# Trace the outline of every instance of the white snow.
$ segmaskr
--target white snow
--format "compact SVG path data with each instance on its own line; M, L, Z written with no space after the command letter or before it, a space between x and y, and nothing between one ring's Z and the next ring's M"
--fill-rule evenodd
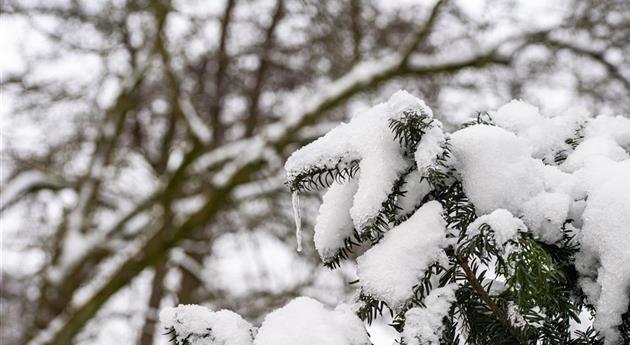
M160 313L160 321L164 327L168 328L173 327L181 344L184 339L191 345L252 345L253 333L252 325L243 319L236 313L226 310L222 310L214 312L205 307L196 305L180 305L176 307L163 309Z
M486 125L476 125L458 131L452 135L451 140L457 167L463 182L464 191L480 213L487 214L497 209L505 209L514 215L521 216L529 229L541 240L548 243L554 243L562 237L561 227L567 218L573 200L581 194L576 189L576 181L574 177L561 171L557 167L545 165L532 157L525 140L499 127Z
M434 200L422 206L414 215L404 222L387 232L382 240L357 259L358 267L358 275L363 292L387 303L390 308L398 308L412 296L414 287L420 280L428 266L445 255L442 249L447 246L448 242L445 236L445 222L441 215L443 210L440 204Z
M532 232L545 242L552 243L561 239L562 233L558 231L568 217L569 208L572 200L567 194L559 193L551 193L543 192L523 204L523 215L525 223Z
M599 116L591 120L590 120L584 130L584 134L585 138L606 137L612 139L621 147L627 151L630 150L630 118L622 116Z
M425 102L414 96L405 90L399 90L393 94L390 98L387 103L387 111L392 119L397 119L403 116L405 111L418 111L430 117L433 117L433 113L431 109L425 103Z
M615 161L621 161L628 158L628 153L622 148L610 137L599 137L599 136L584 140L576 149L573 153L569 155L561 167L564 171L573 172L584 166L586 162L595 156L605 157Z
M452 134L451 141L453 154L457 162L457 169L461 176L465 193L473 203L481 214L486 214L503 207L514 214L519 214L525 202L543 191L544 187L543 181L538 172L538 163L532 159L526 142L507 130L495 126L483 125L475 125L458 131Z
M444 152L443 146L445 142L445 137L440 123L436 120L435 120L433 125L422 137L415 152L414 157L420 172L424 174L428 168L435 165L437 157Z
M504 245L510 240L515 238L519 231L526 231L527 229L523 221L516 217L511 213L504 209L497 209L489 214L480 216L467 227L467 236L470 237L474 236L480 233L480 225L487 224L494 232L495 241L500 245Z
M417 209L423 199L432 189L430 185L426 179L422 179L422 175L419 170L414 170L405 177L405 183L402 189L405 191L404 196L399 197L397 201L397 206L400 207L397 214L404 215L409 214Z
M561 167L563 171L570 172L574 172L582 167L596 156L604 157L616 161L621 161L629 159L630 143L630 119L622 116L613 117L607 116L599 116L589 120L583 130L584 137L582 141L575 150L567 158Z
M555 152L566 147L565 140L574 136L574 132L585 119L585 116L579 112L572 112L563 116L552 117L548 117L541 115L538 108L525 102L518 100L514 100L502 106L495 112L490 113L492 119L497 126L507 129L526 141L532 153L532 157L553 161L553 156Z
M630 182L630 160L616 162L603 158L592 161L582 170L577 172L586 187L588 196L586 207L582 216L583 224L580 241L582 247L576 259L576 267L583 276L581 280L582 286L590 301L595 304L597 314L593 325L606 337L606 344L615 344L620 337L616 328L621 322L621 316L627 309L629 301L630 281Z
M455 295L458 285L454 283L442 287L433 289L425 299L424 302L427 308L416 307L409 309L405 314L406 319L402 337L406 344L411 345L435 345L440 344L440 339L444 328L443 323L443 318L447 316L450 306L455 300Z
M353 199L358 187L358 179L354 178L344 183L333 183L329 189L324 195L316 221L314 239L315 246L322 260L326 263L337 253L339 249L344 247L344 239L349 237L353 234L354 227L350 213Z
M258 345L367 345L371 344L362 321L357 317L348 305L340 305L334 310L329 310L316 300L306 297L298 297L283 307L272 312L266 316L253 344Z
M563 172L560 167L553 165L543 165L539 167L539 173L543 180L545 191L553 193L563 193L575 200L581 199L584 197L584 193L579 187L577 178L571 174Z

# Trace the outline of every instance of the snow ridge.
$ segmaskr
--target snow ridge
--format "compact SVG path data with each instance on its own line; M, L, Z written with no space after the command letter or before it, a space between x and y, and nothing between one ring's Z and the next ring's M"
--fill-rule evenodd
M413 288L418 282L429 265L445 256L443 250L448 244L446 236L446 223L441 215L443 210L440 204L434 200L425 204L407 220L389 231L382 240L357 259L359 278L363 292L387 303L390 308L398 308L413 295Z
M450 306L455 300L455 292L458 286L454 283L442 287L433 289L426 297L424 301L426 308L415 307L408 310L405 314L405 327L401 336L407 345L435 345L440 344L440 338L444 329L443 318L447 316Z

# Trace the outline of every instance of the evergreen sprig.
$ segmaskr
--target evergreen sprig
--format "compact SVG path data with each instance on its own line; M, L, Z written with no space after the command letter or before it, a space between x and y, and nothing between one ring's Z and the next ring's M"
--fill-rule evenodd
M330 258L324 261L323 264L326 267L330 269L335 269L340 267L342 261L348 259L354 248L360 245L363 241L359 233L355 230L353 230L353 234L349 237L345 238L344 241L343 247L339 248L335 254Z
M529 338L551 341L558 341L570 339L569 319L579 322L579 311L571 299L570 289L562 271L557 266L551 257L530 234L523 234L518 243L519 249L512 252L508 257L508 272L502 272L508 287L509 299L514 302L530 327L528 327ZM564 320L562 324L553 320Z
M175 345L191 345L195 343L197 339L206 339L212 337L212 329L207 327L207 333L199 334L194 333L190 333L184 336L177 333L176 328L171 326L166 329L165 335L169 336L169 341Z
M382 204L380 210L370 224L361 230L362 236L364 240L370 240L374 244L378 243L383 236L391 227L400 223L398 211L402 209L397 204L398 199L405 196L406 192L404 188L407 176L415 169L414 165L403 172L394 183L391 190L386 199Z
M451 147L448 137L442 148L442 152L435 158L435 164L427 168L427 169L423 174L423 179L426 179L434 189L440 190L445 188L449 185L454 182L454 177L455 169L449 166L449 162L452 156Z
M495 316L484 301L480 297L477 291L473 288L469 282L464 281L461 286L456 292L456 300L453 311L453 317L461 328L460 332L465 333L465 343L468 344L480 345L491 344L511 345L519 343Z
M393 118L389 120L389 127L394 134L395 138L408 155L413 155L419 143L426 131L434 125L434 118L422 108L414 109L405 110L400 118Z
M386 303L375 298L367 294L361 292L358 298L358 302L360 303L360 306L356 313L359 318L364 321L368 322L370 324L378 317L382 315L383 311L387 309L393 317L393 312Z
M579 144L583 141L584 137L584 129L586 125L586 122L581 122L575 130L572 137L568 138L564 141L568 148L561 149L555 153L554 158L554 163L557 165L562 164L567 158L570 152L576 149Z
M599 332L595 330L591 325L586 331L582 331L578 330L575 332L576 339L573 339L566 344L573 345L603 345L604 343L603 339L599 336Z
M424 302L425 299L430 293L434 289L433 284L433 280L437 277L438 284L437 288L446 286L448 284L455 281L455 279L449 267L445 267L439 262L435 262L426 269L419 283L413 287L413 296L398 310L396 315L390 325L400 332L403 330L405 322L405 313L410 309L414 307L420 307L425 308L426 306Z
M440 341L440 345L460 345L461 341L460 333L458 327L457 312L456 314L457 305L455 302L450 308L448 314L443 321L444 329Z
M440 202L444 210L443 216L447 223L448 228L459 230L460 234L464 234L468 226L471 223L477 218L475 208L473 204L469 202L468 198L464 192L462 184L460 181L456 180L449 184L437 185L437 188L432 192L432 196L438 201Z
M340 158L337 163L331 166L313 166L307 169L295 176L289 179L287 183L291 191L304 192L324 189L330 187L333 182L342 183L354 177L359 170L359 160L354 160L346 161L342 158Z
M574 235L569 220L562 229L564 237L554 245L540 242L529 233L520 233L518 238L508 241L509 254L505 254L498 246L494 238L494 230L486 224L479 226L479 233L471 237L462 234L458 243L457 254L470 261L471 269L478 282L486 280L487 267L494 262L494 273L505 281L506 290L498 294L491 295L492 280L484 286L486 292L503 311L508 316L508 307L511 303L521 316L521 324L513 327L510 335L514 341L521 341L532 344L600 344L598 333L592 330L585 333L576 333L571 330L570 319L579 322L578 314L582 305L575 293L577 286L575 269L570 263L579 248L573 239ZM481 313L481 320L467 319L472 336L467 343L474 344L501 343L499 339L493 337L491 332L475 336L475 322L488 323L485 314ZM468 319L475 304L474 299L469 306L459 302L458 308L465 308ZM496 336L503 337L505 332L496 332ZM514 337L515 331L518 336Z

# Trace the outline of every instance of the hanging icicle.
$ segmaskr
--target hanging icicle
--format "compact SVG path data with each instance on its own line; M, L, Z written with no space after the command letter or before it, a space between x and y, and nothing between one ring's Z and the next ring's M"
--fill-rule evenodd
M297 191L294 191L292 195L292 203L295 223L296 225L296 231L297 249L298 253L302 251L302 229L300 209L299 200L299 196Z

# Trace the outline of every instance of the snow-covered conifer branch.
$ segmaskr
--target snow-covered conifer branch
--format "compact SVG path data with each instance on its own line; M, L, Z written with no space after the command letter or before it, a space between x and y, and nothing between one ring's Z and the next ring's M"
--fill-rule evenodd
M348 305L340 305L332 311L311 298L300 297L293 300L283 307L267 315L260 328L256 328L236 314L227 310L213 311L205 307L193 305L181 305L177 307L164 309L160 315L161 322L173 342L178 345L292 345L296 344L311 345L329 344L334 345L369 345L370 341L360 319L356 316Z
M366 240L377 244L391 224L397 224L397 200L404 196L403 187L407 176L416 169L412 156L424 133L432 126L439 126L437 121L433 119L431 110L421 101L405 92L398 92L391 97L388 102L377 106L365 113L356 115L349 123L340 125L323 137L293 154L288 160L285 166L288 177L288 184L292 190L307 190L309 186L326 187L333 182L340 184L357 174L357 186L350 214L356 232L348 233L329 249L321 248L320 252L326 252L326 265L333 267L338 266L341 259L345 258L354 245ZM332 249L337 252L333 255L329 255ZM339 168L341 162L345 162L343 168ZM320 219L323 223L328 220Z
M430 118L431 111L390 111L405 94L395 94L385 107L378 105L294 154L286 164L289 181L310 165L327 159L327 154L343 158L345 149L359 159L359 170L349 182L334 184L324 202L316 228L317 247L325 263L348 248L344 239L361 232L354 207L364 201L359 197L364 171L377 168L362 163L373 151L356 150L343 139L350 137L360 143L363 130L358 121L381 114L389 117L389 128L395 134L387 139L400 145L394 150L411 169L400 176L402 184L389 184L389 195L404 201L406 184L428 183L429 188L412 192L422 199L408 217L400 217L398 206L383 209L386 221L379 223L379 235L370 249L358 258L359 293L357 314L369 323L386 309L396 313L394 327L403 333L403 343L413 344L418 341L438 343L441 338L461 339L467 343L495 343L501 340L524 344L534 341L566 342L576 338L594 340L604 336L606 344L614 344L618 339L627 338L628 299L621 297L617 308L601 300L614 300L609 292L599 295L596 284L615 288L621 296L629 283L622 283L630 276L618 265L606 267L625 279L611 281L592 277L592 267L614 261L602 248L619 248L614 253L621 253L618 243L596 241L591 235L602 236L592 218L615 229L629 220L619 212L630 207L627 193L601 187L604 171L595 162L600 161L619 190L619 176L630 176L627 166L630 141L630 121L620 117L599 117L586 119L580 114L551 117L541 115L538 109L521 101L513 101L493 112L481 114L450 135L443 134L440 124ZM594 326L600 331L572 332L568 322L579 322L580 309L593 307L597 315ZM447 303L440 307L437 320L427 311L441 303L430 296L448 286L454 287ZM437 333L422 332L417 326L419 316L436 324ZM615 207L599 207L600 187L615 199ZM609 220L589 215L593 207L608 215ZM590 302L575 297L575 291L583 291ZM344 205L332 213L331 202ZM599 264L594 257L609 258ZM406 105L421 104L410 99Z

